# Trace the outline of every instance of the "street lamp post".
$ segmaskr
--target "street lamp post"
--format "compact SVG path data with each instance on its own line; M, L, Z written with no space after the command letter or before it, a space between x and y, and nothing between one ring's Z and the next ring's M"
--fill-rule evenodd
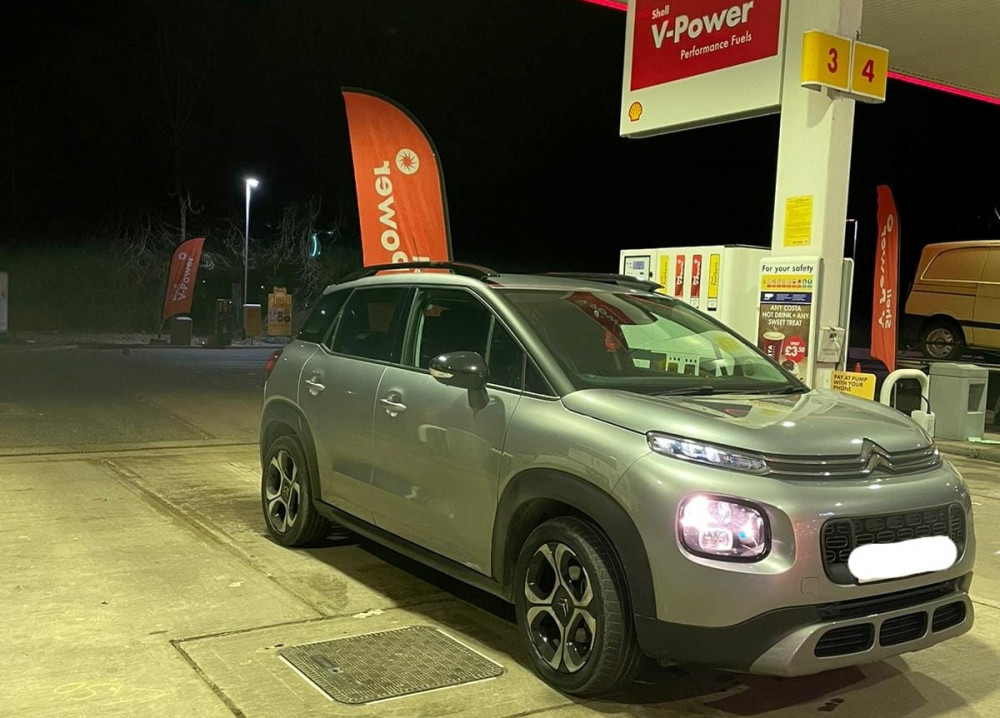
M259 180L252 178L245 179L246 191L246 203L245 226L243 260L244 266L243 289L243 311L245 315L248 296L248 255L251 191L259 186Z

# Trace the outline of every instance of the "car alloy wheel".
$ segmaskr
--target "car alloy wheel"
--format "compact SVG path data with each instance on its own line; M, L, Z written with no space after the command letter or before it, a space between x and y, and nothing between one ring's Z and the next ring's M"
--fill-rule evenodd
M302 500L302 493L298 467L290 452L281 448L273 457L265 470L264 490L267 518L272 528L277 532L283 534L293 529L298 518Z
M514 597L519 631L533 667L540 677L556 689L568 694L583 697L605 695L628 684L643 662L635 633L626 580L614 547L596 525L581 517L562 516L547 520L535 527L522 543L515 569Z
M526 616L528 634L534 648L547 664L561 673L575 673L583 668L590 657L596 641L599 628L597 619L591 612L594 590L586 570L575 553L563 543L551 542L538 547L527 568L524 584L524 593L528 606Z
M283 546L298 547L316 545L329 534L331 526L328 520L319 514L313 502L310 465L299 439L295 435L280 435L270 443L263 457L261 480L261 504L268 530L275 541Z

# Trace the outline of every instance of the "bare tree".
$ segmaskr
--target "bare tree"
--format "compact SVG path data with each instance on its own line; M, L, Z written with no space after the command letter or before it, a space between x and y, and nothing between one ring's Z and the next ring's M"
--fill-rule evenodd
M176 229L149 212L141 212L120 219L112 234L110 250L116 261L119 296L133 306L137 307L144 328L159 327L160 307L170 261L175 247Z
M314 293L317 284L321 283L321 271L318 263L313 255L314 238L317 232L317 223L322 207L322 198L317 194L308 199L291 203L284 208L276 236L270 239L263 251L258 254L264 262L272 265L274 274L282 274L286 269L290 269L296 283L298 292Z
M202 208L192 200L192 192L185 173L186 161L185 155L186 141L196 107L210 67L211 49L204 13L186 3L171 3L168 11L165 3L149 0L144 5L152 19L152 42L143 71L150 83L157 87L162 105L162 112L157 127L169 144L171 154L172 176L171 195L177 203L180 242L187 239L189 214L198 214Z

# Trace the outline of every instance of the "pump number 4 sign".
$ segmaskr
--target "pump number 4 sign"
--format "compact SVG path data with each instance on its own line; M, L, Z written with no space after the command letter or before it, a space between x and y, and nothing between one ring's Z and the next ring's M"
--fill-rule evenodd
M854 43L851 78L851 93L864 101L881 102L885 100L888 68L888 49L856 41Z

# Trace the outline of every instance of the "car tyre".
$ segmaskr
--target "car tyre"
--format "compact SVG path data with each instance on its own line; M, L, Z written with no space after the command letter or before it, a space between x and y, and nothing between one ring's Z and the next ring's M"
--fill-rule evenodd
M960 327L951 320L935 318L927 321L921 330L921 351L926 358L938 360L952 360L960 358L964 351L964 336Z
M547 683L564 693L582 697L607 694L629 682L642 665L643 656L638 645L624 575L618 558L607 538L591 523L575 517L561 517L544 522L531 532L520 550L515 577L515 606L519 630L535 670Z
M318 513L313 505L312 488L310 482L310 474L304 451L298 439L288 434L274 440L267 449L263 462L261 482L261 501L266 525L271 535L278 544L290 547L300 547L313 545L329 534L331 529L330 523Z

